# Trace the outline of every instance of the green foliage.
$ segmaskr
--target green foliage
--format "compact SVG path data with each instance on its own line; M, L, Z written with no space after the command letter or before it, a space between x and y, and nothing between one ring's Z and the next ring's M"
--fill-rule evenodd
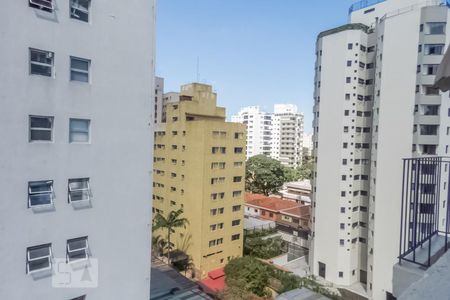
M271 271L269 267L253 257L246 256L246 257L237 258L232 260L226 265L224 269L226 276L226 283L229 288L234 289L236 294L239 294L251 293L261 297L267 296L268 292L266 288L269 282L269 275ZM241 293L235 291L241 291Z
M267 195L277 192L281 187L285 181L285 169L279 161L270 158L264 155L257 155L249 158L246 164L246 190L253 193L257 193Z
M277 232L277 229L274 227L270 228L264 229L251 229L245 230L245 237L247 238L262 237L267 236L273 234Z
M259 237L246 237L244 243L244 255L254 256L259 258L266 259L272 258L280 255L284 253L283 248L284 250L286 246L286 242L279 237L263 239Z
M186 218L182 218L183 211L184 210L180 209L176 211L171 211L167 217L165 217L159 213L155 217L153 221L154 222L153 227L153 231L160 229L167 229L167 240L168 260L170 265L170 260L171 242L170 235L174 232L174 228L182 227L190 223Z
M313 168L313 164L311 161L307 161L297 168L293 168L285 167L285 178L286 182L299 181L307 179L312 179Z

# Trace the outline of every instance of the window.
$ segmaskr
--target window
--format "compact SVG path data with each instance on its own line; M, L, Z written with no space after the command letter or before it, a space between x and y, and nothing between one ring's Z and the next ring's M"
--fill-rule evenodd
M28 207L34 207L48 205L52 205L54 196L53 189L53 181L38 181L34 182L29 182L28 187Z
M238 183L236 182L241 182L242 181L242 177L240 176L236 176L234 177L233 178L233 182Z
M243 162L234 162L234 167L242 167L243 166Z
M423 135L437 135L438 129L438 125L420 125L420 134Z
M338 274L339 278L342 278L343 276L343 272L339 272Z
M52 77L53 75L54 54L53 52L35 49L30 49L30 75L39 75L43 76Z
M53 135L52 137L53 122L54 118L53 117L41 116L30 116L29 119L29 124L30 128L29 135L29 140L30 142L39 141L52 141Z
M446 24L445 22L428 22L430 23L426 23L426 34L430 35L434 35L445 34L445 30Z
M48 270L50 270L52 266L51 256L52 256L51 244L45 244L43 245L35 246L27 248L27 274Z
M53 12L54 6L54 4L52 0L29 0L29 5L30 7L38 9L49 12Z
M240 132L235 132L234 137L236 139L243 139L244 137L244 133Z
M348 44L348 48L349 50L353 49L353 44L351 43Z
M435 75L439 66L438 64L425 64L423 70L423 74L426 75ZM420 73L420 70L419 71Z
M350 94L345 94L345 100L350 100Z
M88 238L86 237L81 237L79 238L67 240L67 246L66 259L68 263L76 262L77 261L84 260L88 259L89 252Z
M351 83L351 77L346 77L346 83Z
M425 44L425 55L441 55L443 54L444 46L446 45L442 44Z
M367 48L367 52L370 53L375 51L375 46L371 46Z
M424 90L424 94L427 95L439 95L439 88L436 88L432 86L423 86Z
M72 57L70 59L70 80L73 81L85 82L89 82L89 78L90 60L80 58Z
M224 212L224 208L219 208L218 211L219 214L223 214Z
M238 197L242 195L242 191L233 191L232 195L234 196L232 197Z
M420 105L420 114L423 115L435 115L433 116L439 115L439 111L440 105Z
M89 14L90 0L70 0L70 16L71 18L86 22L89 22Z
M344 239L340 239L339 242L340 246L344 246L345 243Z
M232 226L236 226L240 225L240 220L239 219L237 220L233 220L232 222Z
M212 147L212 154L216 154L218 153L225 154L226 152L226 148L224 147Z
M213 216L217 215L217 209L211 209L210 211L210 215Z
M69 179L68 187L69 203L71 203L81 201L90 201L90 190L89 179L87 178L83 178L79 179Z
M90 121L91 120L81 119L70 119L69 131L69 142L72 143L89 143L90 139L89 133Z
M347 61L347 65L349 68L352 64L352 61L350 60Z
M366 69L373 69L374 67L374 63L369 63L366 65Z
M241 210L241 205L236 205L232 207L232 211L235 212L237 212Z
M233 241L241 239L240 238L240 234L235 234L233 236L232 234L231 240Z
M210 226L210 231L215 231L217 229L217 225L215 224L211 225Z
M213 240L209 241L209 247L212 247L216 245L216 240Z
M240 154L243 153L243 148L241 147L235 147L234 150L235 155L236 154Z

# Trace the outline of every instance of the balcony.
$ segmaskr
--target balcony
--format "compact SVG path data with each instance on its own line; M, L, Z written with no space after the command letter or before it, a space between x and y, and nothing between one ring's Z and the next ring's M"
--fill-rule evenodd
M426 157L407 159L404 160L403 172L403 197L402 201L400 243L399 264L405 261L419 265L423 267L429 267L438 257L437 252L448 251L448 235L450 232L450 212L448 205L444 216L445 224L440 226L440 222L439 211L443 201L447 201L449 197L448 192L443 195L441 185L443 181L450 182L449 175L445 174L444 170L448 169L450 164L450 158L438 157ZM439 243L439 249L435 249Z
M450 197L449 190L444 188L444 182L450 182L450 173L446 171L450 166L450 157L428 156L403 160L403 169L402 192L399 257L399 263L394 266L393 287L393 295L399 299L424 299L419 295L412 297L420 285L433 285L444 274L450 273L450 252L446 253L449 248L450 220L450 210L447 204ZM436 288L428 288L426 291L431 298L443 299L437 296L443 292L436 283ZM450 287L446 285L445 292L447 296L450 291Z

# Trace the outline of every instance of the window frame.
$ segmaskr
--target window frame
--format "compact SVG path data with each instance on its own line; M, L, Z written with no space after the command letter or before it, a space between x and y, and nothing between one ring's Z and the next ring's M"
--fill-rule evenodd
M27 251L26 258L26 273L28 274L32 274L49 270L53 269L52 268L52 247L51 243L47 243L49 244L45 244L29 247L27 248L26 253ZM32 270L30 268L30 264L36 261L43 260L45 260L45 258L48 262L48 267ZM30 253L35 250L40 250L42 249L47 249L48 251L48 255L39 256L37 257L31 258Z
M70 0L69 6L70 12L70 18L76 20L87 23L90 23L90 16L91 0L86 0L88 5L87 9L84 8L79 5L79 0ZM76 15L77 10L78 11L82 13L87 15L87 20L82 19L81 17ZM79 7L74 7L74 4L78 4Z
M90 179L88 178L74 178L68 180L68 203L72 204L77 203L90 202L91 200L91 194ZM71 183L74 183L78 181L81 182L86 182L87 187L78 189L74 189L71 187ZM81 192L83 196L85 194L87 195L87 199L75 200L72 199L72 193L73 193Z
M70 118L69 121L69 143L72 144L90 144L91 142L91 121L90 119L74 118ZM72 133L86 133L84 132L79 130L73 131L71 127L73 127L71 125L72 121L87 121L87 141L73 141L72 138Z
M53 206L54 204L54 197L53 180L42 180L40 181L32 181L28 182L28 208L45 207ZM48 195L50 200L49 203L43 204L32 205L32 203L31 198L36 195L44 195L42 194ZM32 188L31 185L35 184L39 184L40 183L44 184L44 183L48 184L50 188L46 191L42 191L32 192Z
M66 245L66 263L68 264L77 263L75 262L85 261L89 259L89 247L88 238L86 235L85 237L81 237L67 240ZM71 246L71 243L81 242L79 241L84 241L85 245L84 247L80 247L75 249L71 249L70 244ZM80 258L71 259L70 253L74 253L79 252L81 251L85 252L84 253L84 257Z
M53 142L53 138L54 118L53 116L45 116L29 115L29 142L36 143L49 143ZM32 127L32 118L42 119L46 119L51 122L50 123L50 128L44 127ZM32 132L34 131L49 131L50 133L50 138L49 140L39 139L32 139Z
M70 81L73 82L78 82L85 83L89 84L91 80L90 72L91 68L91 60L74 56L70 56ZM73 61L77 61L85 63L87 63L87 70L79 69L72 66ZM74 79L73 73L87 75L87 79L86 81L78 80Z
M54 78L54 70L55 56L54 52L30 47L29 50L29 75L34 75L47 77ZM45 54L47 59L51 59L51 63L46 63L32 60L32 53L34 52L42 54ZM42 67L50 68L50 74L48 75L41 73L33 72L33 71L32 65L34 65Z

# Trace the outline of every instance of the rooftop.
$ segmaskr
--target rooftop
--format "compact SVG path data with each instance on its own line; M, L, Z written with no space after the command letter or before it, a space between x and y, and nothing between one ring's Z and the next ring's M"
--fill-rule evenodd
M351 5L351 6L349 9L349 14L350 14L355 11L359 10L375 5L379 3L385 2L387 0L361 0L357 2Z
M311 208L310 205L306 205L304 206L299 206L287 209L281 210L280 213L282 214L286 214L300 218L306 218L310 216L310 212Z
M245 197L246 204L277 212L281 210L283 210L291 208L299 207L299 204L295 203L296 202L289 201L274 197L269 197L262 195L256 195L248 193L247 194L246 192Z

